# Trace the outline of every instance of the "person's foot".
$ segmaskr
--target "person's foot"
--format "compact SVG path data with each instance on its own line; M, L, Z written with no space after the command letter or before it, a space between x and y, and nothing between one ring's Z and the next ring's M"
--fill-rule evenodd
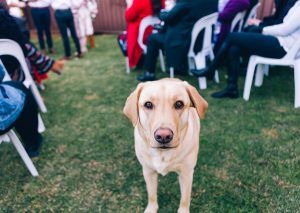
M56 54L57 52L54 48L50 48L49 51L50 54Z
M44 55L46 55L46 50L45 49L41 49L40 52Z
M59 74L61 74L61 71L64 67L65 61L63 60L57 60L59 61L55 61L52 66L51 69L51 70L57 74L61 75Z
M191 72L194 76L199 77L206 77L210 80L212 80L214 76L215 72L210 70L209 67L206 67L202 69L197 70L199 69L192 69Z
M237 86L228 86L228 87L221 91L213 93L211 96L214 98L230 98L235 99L239 97L239 94Z
M67 60L68 61L73 59L73 57L71 56L64 56L59 59L60 60Z
M155 73L151 73L146 71L145 73L144 71L144 74L137 77L137 80L143 82L148 81L152 81L156 80L156 78L154 74Z
M77 53L76 52L75 57L79 58L83 58L84 56L84 54L82 53Z
M30 158L38 157L39 156L41 147L43 142L43 138L41 134L39 134L37 140L37 142L33 145L25 145L25 149L27 153Z

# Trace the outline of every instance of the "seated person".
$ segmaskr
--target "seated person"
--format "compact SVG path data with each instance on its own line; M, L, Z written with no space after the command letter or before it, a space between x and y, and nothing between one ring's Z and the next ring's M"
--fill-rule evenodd
M0 39L9 39L13 40L18 43L21 47L25 56L30 62L31 66L35 67L39 74L44 74L51 70L54 72L59 73L61 69L62 69L64 65L64 61L55 61L47 56L44 55L38 52L33 45L29 42L27 40L21 32L18 26L13 17L11 17L5 7L0 5ZM18 69L18 64L14 58L9 56L1 56L1 59L10 74L12 75L14 71Z
M38 133L38 114L37 105L30 91L20 82L12 81L2 82L4 75L4 68L0 63L0 135L4 134L14 127L20 136L23 143L24 143L24 147L30 158L31 157L35 157L39 155L40 148L42 143L42 135Z
M147 52L144 65L146 69L143 75L137 77L139 81L148 81L155 80L155 70L156 62L160 49L164 50L168 67L170 68L174 68L175 72L180 71L183 73L187 68L187 55L190 43L191 37L191 33L194 23L201 18L217 11L217 1L215 0L205 1L207 0L177 0L175 6L168 12L161 14L161 20L165 23L166 29L161 32L150 35L147 42Z
M226 0L228 1L220 0L219 3L219 7L220 13L219 11L218 21L220 24L220 32L213 51L217 52L220 47L230 32L231 26L231 24L236 15L240 12L242 12L248 9L250 5L250 0Z
M257 55L260 56L281 59L293 46L300 37L300 0L297 0L295 4L284 18L282 24L265 27L263 29L263 34L242 32L238 33L231 33L227 38L212 63L207 68L200 70L191 70L198 77L208 76L212 77L216 69L219 65L222 58L228 55L227 65L228 77L227 87L223 90L212 94L213 98L222 98L226 97L233 98L238 98L238 80L240 69L240 60L241 56ZM300 56L300 52L298 52L298 56Z
M127 54L129 61L129 67L134 68L138 65L141 58L143 54L143 50L141 48L138 43L138 37L140 24L143 18L147 16L157 16L162 8L164 8L164 0L133 0L127 2L127 8L125 14L126 21L127 25ZM145 33L144 38L145 40L151 33L153 29L147 29Z
M297 0L276 0L275 3L275 13L271 16L267 17L262 20L258 19L250 19L248 24L250 25L243 31L250 32L254 32L261 33L264 27L274 25L280 24L283 22L283 18L285 17L288 12L294 5Z

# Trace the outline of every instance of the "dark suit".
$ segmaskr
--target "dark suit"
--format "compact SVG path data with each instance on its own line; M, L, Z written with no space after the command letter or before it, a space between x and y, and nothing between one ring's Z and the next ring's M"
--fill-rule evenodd
M155 72L155 64L158 53L159 48L163 49L165 52L168 67L173 67L177 71L185 71L187 67L187 55L190 43L191 37L191 32L194 25L196 21L205 16L217 11L217 7L218 1L216 0L178 0L175 6L167 13L161 15L161 20L165 22L166 27L166 31L163 33L152 34L148 39L147 47L148 47L145 65L149 72Z

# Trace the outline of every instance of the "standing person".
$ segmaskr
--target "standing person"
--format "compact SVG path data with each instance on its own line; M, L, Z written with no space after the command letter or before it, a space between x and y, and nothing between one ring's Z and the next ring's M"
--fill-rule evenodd
M138 42L138 36L140 24L143 18L147 16L154 15L158 15L161 9L164 8L164 1L160 0L134 0L132 1L127 1L127 8L125 13L125 17L127 25L127 43L128 51L127 51L129 62L129 67L131 68L135 68L138 64L140 60L143 53L143 51L139 45ZM147 38L151 33L151 31L147 31L144 38Z
M35 27L37 31L39 44L41 52L45 53L45 46L44 35L45 33L49 53L55 53L55 51L53 47L53 44L51 32L51 21L50 8L51 0L36 0L34 1L28 3L28 4L30 8Z
M72 6L74 0L52 0L51 6L55 11L55 16L58 27L63 40L64 49L65 53L63 59L68 60L72 59L71 54L71 49L67 30L69 29L75 45L77 51L76 55L79 59L83 56L81 50L80 44L75 28L73 15L71 10Z
M72 6L72 9L76 31L80 42L81 50L83 53L87 52L87 36L90 36L94 34L93 24L92 23L92 19L88 6L88 4L90 0L75 0Z

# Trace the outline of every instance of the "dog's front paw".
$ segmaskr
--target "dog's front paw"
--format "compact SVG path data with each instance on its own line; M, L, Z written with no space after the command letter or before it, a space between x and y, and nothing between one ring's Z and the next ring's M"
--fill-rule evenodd
M180 207L178 210L178 213L190 213L189 209L187 208Z
M157 213L158 207L158 205L156 204L148 204L146 209L145 209L144 213Z

